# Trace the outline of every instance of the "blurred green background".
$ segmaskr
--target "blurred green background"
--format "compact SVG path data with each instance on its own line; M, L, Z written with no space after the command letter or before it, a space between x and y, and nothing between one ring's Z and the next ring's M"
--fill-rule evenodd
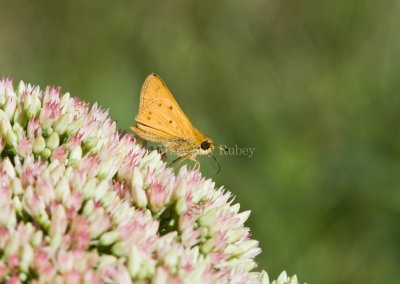
M381 1L256 0L190 1L84 1L80 0L40 1L0 1L0 74L43 86L51 84L91 102L97 101L108 110L121 129L128 130L137 112L141 83L150 72L156 72L163 77L193 124L220 143L232 146L256 148L253 158L238 156L217 156L222 168L221 174L214 176L216 164L206 158L201 158L203 173L235 193L244 210L252 209L252 214L247 224L251 227L254 238L260 241L263 253L257 258L261 267L274 277L283 269L309 283L395 283L400 269L400 95L400 2L395 0Z

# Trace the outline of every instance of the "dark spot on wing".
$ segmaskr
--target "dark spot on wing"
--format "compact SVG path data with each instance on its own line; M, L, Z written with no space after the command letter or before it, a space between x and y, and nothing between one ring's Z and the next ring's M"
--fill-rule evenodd
M169 106L169 109L172 110L174 108L171 106Z
M146 118L149 120L151 120L151 117L149 116Z
M169 120L169 123L172 123L172 120Z
M162 103L159 103L158 106L161 107L162 105Z
M152 115L152 113L153 112L149 111L149 115Z

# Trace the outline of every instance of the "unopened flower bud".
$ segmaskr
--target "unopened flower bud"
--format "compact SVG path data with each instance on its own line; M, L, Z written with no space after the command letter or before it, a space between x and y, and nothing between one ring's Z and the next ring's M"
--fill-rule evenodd
M40 154L42 150L43 151L46 146L46 144L44 138L41 136L39 136L35 138L33 145L33 152L36 154Z
M40 152L40 156L45 160L46 160L50 157L52 153L50 149L46 148L44 149Z
M70 153L69 158L69 159L73 161L77 161L81 159L82 157L82 150L80 146L75 146Z
M8 98L6 100L4 108L4 111L6 115L9 120L12 120L16 107L16 100L15 96L8 96Z
M65 113L56 121L54 125L54 129L59 135L63 135L65 132L70 122L69 114L67 113Z
M78 131L82 126L84 121L83 117L81 117L77 119L68 124L66 130L67 134L71 136L76 134Z
M213 224L215 220L215 216L217 211L215 210L217 209L212 209L208 211L205 214L200 217L198 221L201 226L207 226L207 227Z
M140 269L141 263L142 257L141 259L140 253L136 246L134 245L133 245L130 250L130 252L128 258L128 269L131 277L134 278L135 278L138 273Z
M181 215L186 212L187 208L186 201L184 197L179 199L178 200L176 204L175 209L175 210L178 215Z
M51 134L46 139L46 147L51 150L53 150L58 147L60 143L60 139L58 134L56 133L58 132L54 132Z
M8 145L14 147L17 145L17 137L14 132L10 129L9 132L8 130L5 136L5 140L7 144Z

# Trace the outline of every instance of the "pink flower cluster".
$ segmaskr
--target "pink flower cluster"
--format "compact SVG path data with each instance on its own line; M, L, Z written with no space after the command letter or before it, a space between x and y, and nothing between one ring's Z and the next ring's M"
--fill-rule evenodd
M249 231L243 224L249 216L249 211L239 212L239 204L234 204L232 194L223 188L215 188L214 182L201 176L199 172L182 167L176 175L161 159L157 151L148 152L139 146L132 135L122 135L117 131L115 123L96 104L91 107L77 98L72 98L69 93L61 94L59 88L49 87L44 90L21 82L15 91L10 79L2 79L0 83L0 245L0 283L270 283L265 272L252 272L256 265L254 259L260 252L258 242L250 238Z

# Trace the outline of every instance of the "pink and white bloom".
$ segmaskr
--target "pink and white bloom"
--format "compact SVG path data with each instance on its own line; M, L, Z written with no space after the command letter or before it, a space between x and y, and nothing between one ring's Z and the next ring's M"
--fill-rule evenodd
M254 258L261 252L258 241L250 239L250 230L244 225L251 211L239 212L240 204L234 204L232 194L224 188L216 188L214 182L201 176L201 172L190 170L184 165L176 175L161 158L157 151L149 152L138 145L132 135L118 133L116 125L96 103L92 106L68 93L62 94L61 88L49 87L43 91L37 87L21 82L15 91L10 78L0 80L0 214L0 283L205 283L270 283L266 273L253 271L257 266ZM291 278L282 273L275 283L298 283L296 275Z

